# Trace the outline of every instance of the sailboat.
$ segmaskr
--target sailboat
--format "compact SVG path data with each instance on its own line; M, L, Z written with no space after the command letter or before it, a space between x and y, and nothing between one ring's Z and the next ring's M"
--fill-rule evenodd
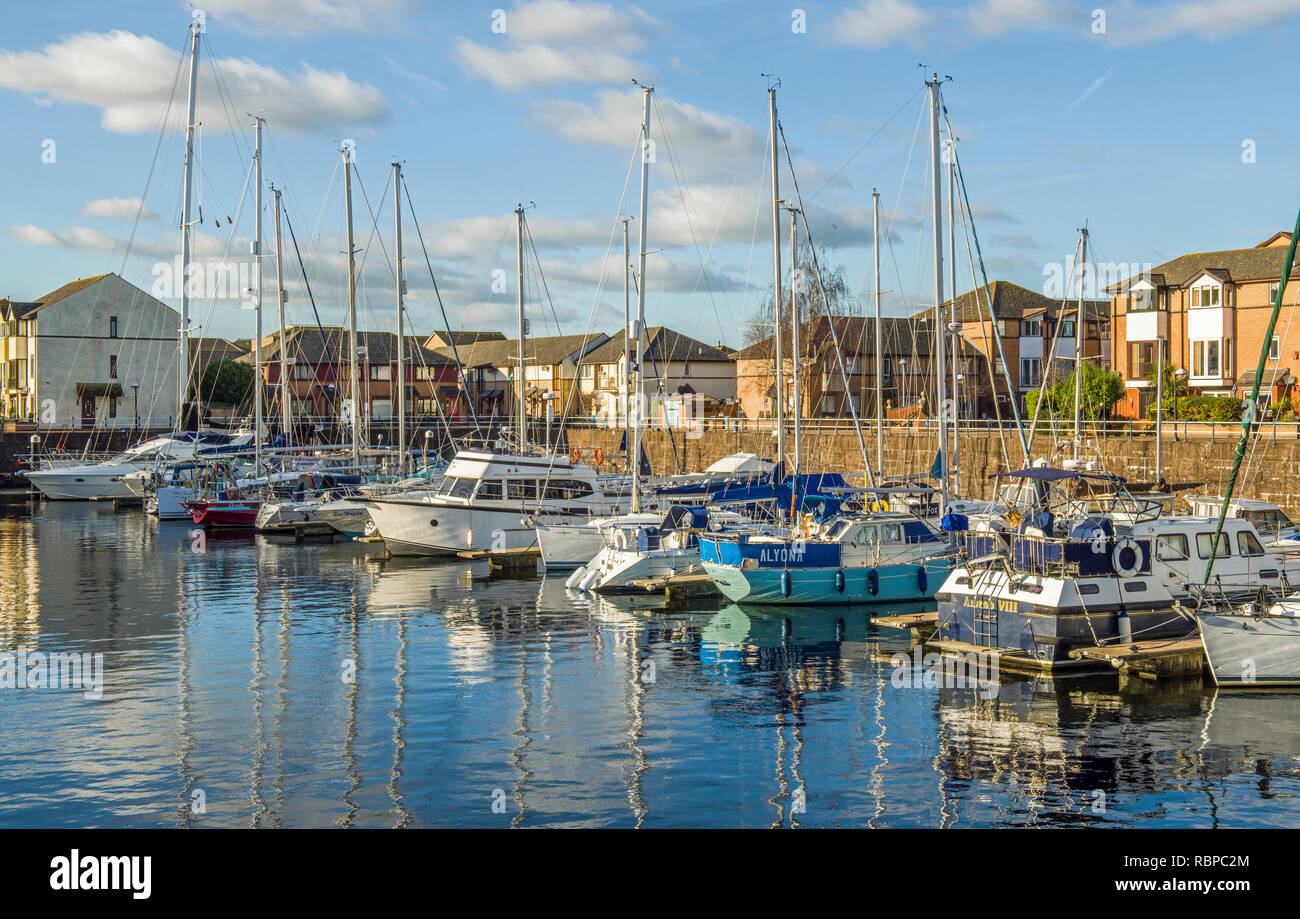
M792 493L789 508L794 524L786 534L700 535L699 544L702 567L724 595L735 602L808 605L842 603L907 602L931 598L952 567L954 558L946 533L932 521L897 512L831 515L804 510L820 502L825 509L830 498L811 492L800 476L799 309L792 290L791 297L794 352L795 436ZM947 332L941 316L943 294L941 202L939 176L939 79L929 80L933 190L935 325L935 378L942 381L947 374L944 347ZM773 227L775 258L778 443L783 458L783 402L780 305L779 204L775 91L768 89L772 141ZM941 508L947 508L949 472L945 413L940 410L938 425L939 452L936 460ZM863 444L863 457L871 492L874 488L874 475ZM793 243L795 210L791 209Z

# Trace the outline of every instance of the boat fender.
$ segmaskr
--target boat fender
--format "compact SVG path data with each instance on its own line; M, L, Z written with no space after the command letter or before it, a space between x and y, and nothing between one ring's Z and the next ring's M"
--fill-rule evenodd
M601 571L597 568L588 572L584 578L579 582L579 591L587 591L600 579Z
M1144 559L1141 545L1136 541L1127 537L1116 540L1111 557L1112 565L1116 573L1123 578L1131 578L1135 576L1141 571Z
M926 594L928 587L928 572L925 566L923 565L918 568L917 575L917 579L918 589L921 594Z
M782 596L787 598L791 595L792 589L792 580L790 571L786 570L781 572L781 588Z
M869 592L873 596L877 595L879 588L879 578L877 570L873 568L868 572L867 579L867 584Z
M576 588L579 582L586 573L586 567L584 566L575 570L566 580L565 585L566 589L572 589Z
M838 593L843 593L845 589L845 576L843 570L837 570L835 576L835 588Z

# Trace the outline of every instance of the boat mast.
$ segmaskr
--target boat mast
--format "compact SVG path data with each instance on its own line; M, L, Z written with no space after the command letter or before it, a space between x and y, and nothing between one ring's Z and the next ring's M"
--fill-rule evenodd
M254 283L253 292L255 319L254 352L255 377L254 382L254 468L261 470L263 419L262 334L262 289L263 285L262 262L262 212L263 208L262 155L262 136L264 119L260 114L254 116L255 138L254 156L255 160L254 227L255 233L251 248L254 261Z
M1074 330L1075 354L1074 418L1074 459L1079 461L1082 435L1083 335L1086 328L1084 313L1084 284L1087 262L1087 245L1088 231L1086 226L1080 230L1081 236L1080 243L1081 257L1078 275L1079 287L1078 291L1076 321ZM1163 363L1159 366L1159 373L1163 375Z
M184 415L189 385L190 359L189 341L190 311L190 278L194 137L196 126L196 106L198 87L198 68L200 45L201 20L195 19L190 24L191 38L190 67L184 167L182 214L181 221L182 250L181 255L181 314L178 338L179 356L178 376L177 429L184 427Z
M935 351L933 365L936 383L935 392L939 401L937 419L940 501L941 512L948 505L947 424L945 400L946 388L945 332L942 313L944 279L943 274L943 233L939 122L940 108L939 95L940 81L936 72L931 81L926 81L930 96L930 131L931 174L933 198L932 211L934 258L934 296L935 300L934 325L934 343Z
M1156 450L1155 455L1156 479L1161 478L1162 466L1162 449L1163 433L1162 428L1163 416L1163 382L1165 362L1164 351L1165 340L1163 336L1157 336L1157 369L1156 420Z
M406 410L405 400L406 392L404 348L404 304L405 282L403 273L401 199L400 195L401 183L401 163L393 162L396 252L395 261L396 273L397 343L397 399L399 459L399 477L405 477L407 466Z
M346 144L341 148L345 173L345 211L347 244L348 248L347 267L349 332L349 363L351 411L351 450L353 466L359 467L361 463L360 428L360 391L358 370L355 253L353 230L351 182L352 161L350 145Z
M794 436L793 473L798 476L801 466L801 423L802 407L800 387L800 319L797 298L799 279L797 260L797 221L798 209L792 206L788 208L790 219L791 275L790 296L792 316L792 391L794 406L793 428ZM828 315L828 322L833 321Z
M951 364L952 416L953 421L952 440L952 452L950 465L953 475L954 491L960 492L959 440L960 434L961 406L959 386L959 346L961 339L958 322L956 293L957 281L955 238L955 141L949 125L947 176L948 174L948 209L950 280L950 319L948 329L951 339L952 352Z
M277 292L277 309L279 344L279 369L282 434L286 448L292 445L290 396L287 356L285 305L287 297L284 285L281 233L281 190L272 186L275 211L275 229Z
M527 419L526 400L526 329L524 283L523 240L523 219L524 209L521 202L515 210L517 227L517 296L518 318L518 378L517 382L518 396L517 414L518 422L519 449L522 454L525 450L527 437L526 432Z
M624 447L630 458L632 440L630 416L631 348L630 282L631 264L630 257L629 222L631 218L625 216L622 221L624 233L624 286L623 385ZM639 462L639 456L628 460L630 466L634 462Z
M643 92L643 119L641 129L641 177L640 194L638 275L637 294L637 315L632 338L635 357L636 379L635 391L636 417L633 424L633 443L631 513L639 513L641 509L641 491L640 463L645 395L642 368L646 283L648 185L649 181L651 95L654 89L652 85L641 87Z
M877 469L883 470L883 424L886 417L883 402L883 365L885 358L885 350L882 335L879 227L879 194L877 189L873 188L873 237L874 271L875 340L876 354L876 411Z
M782 324L780 318L782 298L781 293L782 255L780 249L780 205L778 155L777 145L778 127L775 91L780 84L779 79L775 86L769 87L769 115L771 142L771 170L774 273L774 342L776 429L778 462L783 463L785 459L785 421L784 360L782 344Z

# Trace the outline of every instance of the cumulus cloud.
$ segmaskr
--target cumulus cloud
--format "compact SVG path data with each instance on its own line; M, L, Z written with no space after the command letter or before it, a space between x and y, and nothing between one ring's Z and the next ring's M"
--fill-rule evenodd
M120 133L138 133L156 130L177 74L177 51L150 37L116 29L107 33L82 32L33 52L0 50L0 86L28 95L38 102L88 105L100 109L102 127ZM388 117L388 107L381 93L372 84L355 82L342 72L321 70L304 63L292 76L245 58L226 58L215 62L236 111L263 111L276 130L304 133L340 126L353 127L381 123ZM221 97L215 92L200 93L199 119L224 124ZM172 107L173 127L183 127L184 78Z
M562 84L595 84L625 82L637 75L643 66L627 55L644 47L646 34L661 29L660 22L637 8L618 9L607 4L566 0L538 0L520 4L505 14L504 31L494 34L487 44L460 37L453 48L456 61L468 76L487 80L503 90L520 91L535 86L552 86Z

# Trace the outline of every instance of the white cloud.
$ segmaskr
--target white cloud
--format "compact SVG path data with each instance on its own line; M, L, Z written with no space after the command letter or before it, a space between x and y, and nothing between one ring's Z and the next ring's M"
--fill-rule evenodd
M91 105L101 110L101 125L117 133L138 133L156 130L177 73L177 51L150 37L116 30L108 33L83 32L35 51L0 51L0 86L29 95L37 102ZM383 122L389 109L380 91L370 84L354 82L344 72L319 70L303 62L292 77L245 58L225 58L216 62L236 112L263 110L273 128L290 132L310 132L337 126L353 127ZM200 119L223 125L226 119L218 93L200 92ZM171 109L176 127L184 124L184 80Z
M1245 2L1238 0L1193 0L1189 2L1167 4L1159 8L1143 10L1137 29L1131 29L1113 16L1108 27L1121 42L1134 43L1165 39L1191 33L1213 40L1248 29L1270 25L1300 13L1300 0L1252 0Z
M248 31L261 31L261 27L272 27L275 31L299 34L335 30L373 32L393 23L394 15L408 7L408 0L271 0L204 0L202 7L206 13L218 19L227 20Z
M106 198L90 200L82 207L81 214L85 216L123 218L135 220L138 214L140 220L153 221L158 220L158 215L146 206L139 197L130 198Z
M567 84L600 84L626 82L637 76L645 77L644 67L627 55L644 47L647 33L662 30L662 23L637 8L619 9L607 4L564 0L538 0L520 4L505 14L505 32L493 34L488 43L479 43L464 37L457 39L453 55L466 75L488 80L501 89L517 92L531 87Z
M456 43L454 54L463 71L469 76L487 79L499 88L511 91L521 91L533 86L549 86L568 83L611 83L628 81L637 73L637 65L622 55L598 49L578 48L558 49L539 44L499 50L461 38Z
M1090 21L1085 12L1062 0L982 0L979 4L967 10L966 15L977 33L986 36L1002 35L1025 27L1065 26L1072 20L1076 20L1081 31L1085 31Z
M911 42L919 38L923 31L935 23L935 18L931 13L901 0L866 0L857 6L844 11L833 20L831 28L837 42L869 48L881 48L900 41Z

